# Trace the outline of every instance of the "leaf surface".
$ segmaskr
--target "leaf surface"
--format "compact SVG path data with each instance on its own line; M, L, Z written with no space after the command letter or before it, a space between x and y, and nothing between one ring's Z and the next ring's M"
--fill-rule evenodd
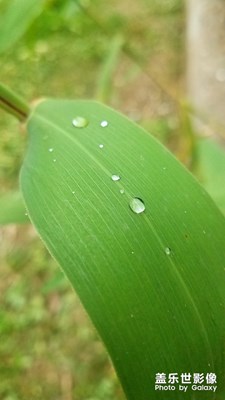
M206 192L173 156L148 133L125 117L107 107L93 101L73 101L47 100L37 106L28 121L29 146L21 174L21 186L30 217L49 250L58 262L73 285L103 340L108 350L126 394L129 400L183 400L185 395L178 390L163 392L155 389L155 377L157 373L215 373L217 377L217 395L211 391L195 392L189 388L184 399L214 400L224 391L225 313L225 219ZM131 210L130 203L136 197L144 202L145 210L138 214ZM78 116L88 121L83 128L75 128L71 122ZM109 122L107 126L101 127L102 120ZM118 175L120 179L114 181L111 175Z

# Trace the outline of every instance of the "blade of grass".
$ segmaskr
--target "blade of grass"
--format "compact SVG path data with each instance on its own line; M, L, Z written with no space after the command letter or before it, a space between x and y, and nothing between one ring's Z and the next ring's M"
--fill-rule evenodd
M14 0L9 3L8 9L5 14L1 16L0 23L0 55L14 45L14 43L20 39L32 22L38 15L41 11L44 4L44 0Z
M224 395L225 353L225 291L224 250L225 223L224 218L208 195L190 174L176 161L172 155L144 130L109 108L91 101L60 101L48 100L37 106L28 120L29 146L21 174L21 186L30 217L52 255L57 260L77 292L106 345L126 394L129 400L165 399L165 391L155 390L155 377L157 373L186 372L215 373L217 377L217 394L205 391L198 396L190 389L184 397L189 400L198 399L211 400ZM166 400L183 400L183 393L178 390L166 393ZM135 205L134 198L142 198L142 213L133 212Z
M97 84L96 99L103 102L107 102L109 99L111 95L112 87L112 80L113 72L118 62L118 59L123 45L124 39L119 35L112 39L112 41L110 45L108 54L101 68L98 81Z

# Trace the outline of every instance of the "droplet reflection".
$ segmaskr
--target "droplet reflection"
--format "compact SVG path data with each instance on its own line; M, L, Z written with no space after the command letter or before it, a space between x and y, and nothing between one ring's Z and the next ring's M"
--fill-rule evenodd
M76 116L72 121L72 125L77 128L82 128L86 127L89 123L87 119L83 117L79 116Z
M131 209L134 213L139 214L145 211L145 205L142 199L136 197L132 199L131 198L130 205L129 203Z

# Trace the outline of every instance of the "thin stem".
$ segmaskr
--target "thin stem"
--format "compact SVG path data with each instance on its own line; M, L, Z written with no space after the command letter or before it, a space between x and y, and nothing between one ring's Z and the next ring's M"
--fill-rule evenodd
M24 121L28 116L30 112L30 108L28 104L26 102L10 89L4 85L0 83L0 107L21 121Z

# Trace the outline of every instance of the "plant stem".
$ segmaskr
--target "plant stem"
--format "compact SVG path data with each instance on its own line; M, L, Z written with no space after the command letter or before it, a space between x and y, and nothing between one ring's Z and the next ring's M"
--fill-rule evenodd
M24 121L28 116L30 112L30 108L28 104L21 98L10 89L4 85L0 83L0 107L21 121Z

